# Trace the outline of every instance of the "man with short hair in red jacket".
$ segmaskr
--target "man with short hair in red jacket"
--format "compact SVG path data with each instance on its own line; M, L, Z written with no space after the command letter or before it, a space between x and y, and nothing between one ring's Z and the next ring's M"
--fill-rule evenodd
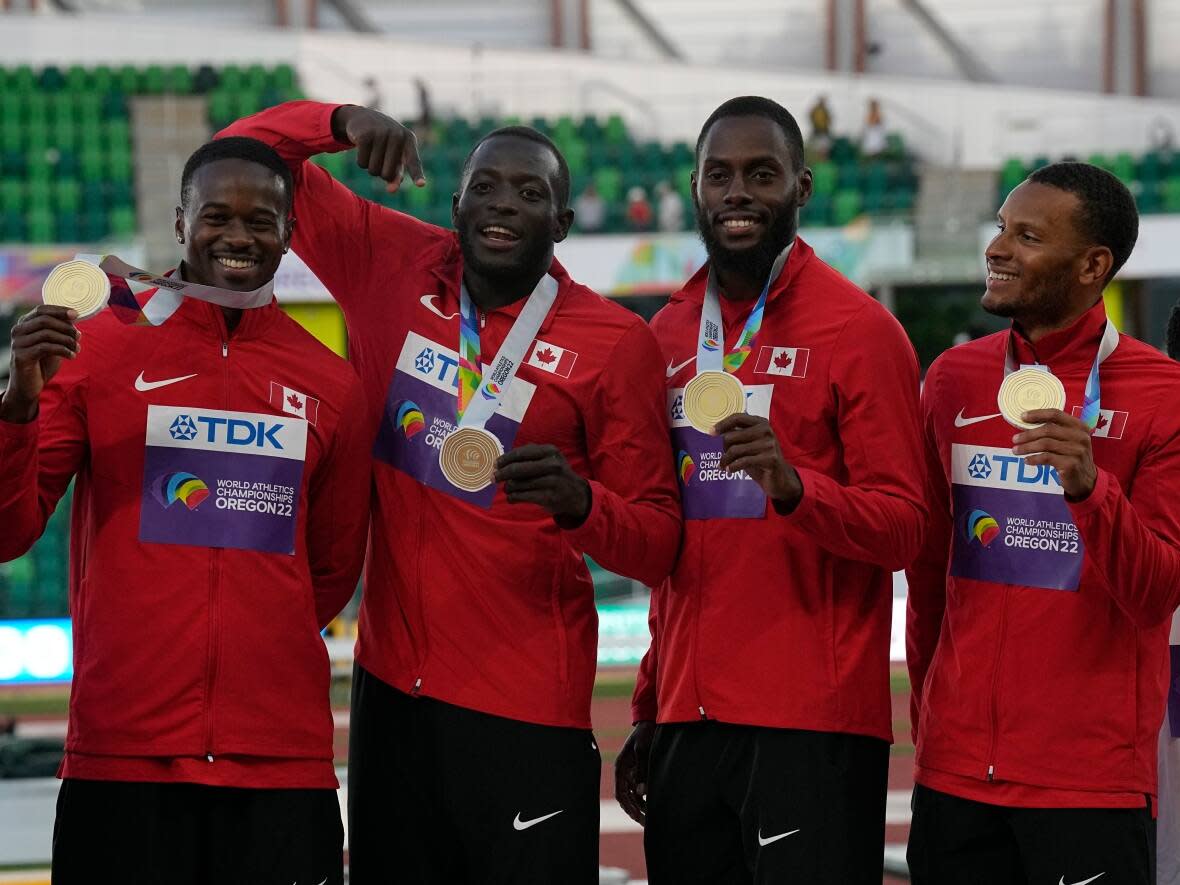
M590 701L597 656L597 615L584 553L609 570L655 585L671 570L679 540L680 518L663 417L663 376L658 347L643 319L573 281L552 254L571 226L569 170L557 146L536 130L510 126L487 135L469 154L452 204L453 232L363 200L308 159L317 153L357 148L357 163L396 186L404 171L421 183L421 169L411 136L395 121L367 108L294 101L241 120L225 132L251 135L274 145L294 170L299 224L293 246L342 306L372 415L377 420L373 543L361 611L350 740L349 804L350 877L358 885L389 881L391 865L416 882L597 883L600 757L590 730ZM462 434L488 448L466 454L451 447Z
M951 349L930 366L923 395L929 528L923 552L909 571L908 658L916 739L916 782L908 861L914 882L935 885L982 882L1147 883L1154 881L1156 746L1168 685L1168 620L1180 600L1180 413L1175 404L1180 367L1142 342L1118 333L1105 310L1102 292L1130 255L1139 231L1134 197L1112 174L1085 163L1058 163L1039 169L1009 195L998 213L998 231L986 250L987 282L982 308L1012 321L1011 329Z
M798 212L812 194L799 127L786 109L763 97L741 97L720 105L700 130L693 184L698 224L710 260L652 321L666 363L668 414L682 489L686 533L677 569L652 598L652 645L641 670L632 708L637 727L617 762L617 791L624 808L643 824L651 883L803 882L842 885L880 881L889 743L892 737L888 672L893 570L903 567L919 547L923 515L919 467L917 359L902 329L887 310L818 258L797 234ZM703 428L694 417L694 387L735 388L738 413Z
M34 542L73 479L69 596L74 634L74 677L53 848L53 881L62 885L114 880L192 885L234 881L343 882L342 831L336 790L329 664L320 632L354 593L364 555L370 470L362 388L353 370L284 314L272 297L264 306L239 310L185 297L161 326L126 324L109 308L82 322L63 307L43 305L21 318L12 330L11 372L0 413L0 561L22 555ZM289 172L274 151L255 140L235 139L204 145L184 167L175 232L185 257L172 279L217 288L229 299L267 286L290 240L292 187Z

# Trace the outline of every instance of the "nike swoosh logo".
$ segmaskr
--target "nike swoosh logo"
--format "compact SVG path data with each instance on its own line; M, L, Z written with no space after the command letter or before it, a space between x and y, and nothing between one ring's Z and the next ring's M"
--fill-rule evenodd
M522 821L518 812L513 822L514 829L517 831L522 831L541 823L560 814L563 810L558 811L536 818L526 821Z
M1075 883L1065 883L1064 877L1063 875L1059 881L1059 885L1087 885L1087 883L1091 883L1103 876L1106 873L1102 872L1095 876Z
M801 831L798 829L789 831L764 839L761 834L760 829L757 837L760 848L775 842Z
M200 373L195 373L157 381L146 381L142 370L134 382L135 389L140 392L145 392L166 386L196 377Z
M429 294L421 296L420 301L423 306L433 313L445 320L451 320L457 317L459 313L449 314L444 314L438 306L435 301L439 296Z
M955 417L954 423L955 427L959 428L964 427L994 418L1001 417L1001 413L996 413L968 418L964 417L964 408Z
M674 366L669 362L667 369L667 377L671 378L684 367L695 360L694 356L683 362Z

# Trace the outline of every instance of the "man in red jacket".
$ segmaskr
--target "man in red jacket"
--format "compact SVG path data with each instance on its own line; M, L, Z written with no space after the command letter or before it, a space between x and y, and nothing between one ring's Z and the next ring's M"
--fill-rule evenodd
M350 368L282 313L275 302L246 311L185 298L167 321L155 328L123 323L110 309L82 322L62 307L41 306L22 318L12 330L11 372L0 410L0 561L19 556L33 544L70 481L74 480L70 581L75 673L53 848L53 881L65 885L117 878L138 882L342 882L342 832L335 787L328 662L319 632L351 597L363 562L369 468L362 386ZM292 185L288 170L272 149L251 139L235 139L204 145L185 166L175 235L186 251L174 279L241 293L270 282L290 239Z
M666 361L669 413L686 517L684 547L675 573L652 597L652 646L643 663L632 708L636 729L617 762L617 792L625 809L644 824L648 869L652 883L780 882L853 883L880 882L891 720L888 675L893 570L903 567L918 550L924 514L919 474L918 382L916 354L890 313L814 255L797 233L797 214L812 192L798 125L785 109L766 98L744 97L721 104L700 130L693 184L698 223L710 260L652 321ZM711 428L693 426L692 390L712 371L737 376L745 408Z
M1153 348L1118 333L1106 315L1101 292L1131 254L1139 220L1132 195L1112 174L1083 163L1059 163L1039 169L1011 193L999 211L999 230L988 247L985 311L1012 319L1012 329L951 349L931 365L923 394L929 529L923 551L910 570L907 646L917 738L916 781L909 861L915 883L988 882L1153 882L1156 745L1167 689L1168 619L1180 599L1180 413L1174 406L1180 368ZM1022 415L1021 398L1040 390L1046 398Z
M361 199L307 159L316 153L357 147L357 162L395 187L404 170L422 182L413 138L390 118L366 108L295 102L246 118L226 130L273 143L295 172L298 225L293 245L342 306L372 415L379 422L372 549L362 605L351 727L349 792L350 876L358 885L388 881L394 867L415 882L596 883L597 879L599 753L588 728L597 646L593 588L582 554L613 571L656 585L671 570L681 522L663 419L663 371L655 339L640 318L572 281L552 253L571 225L568 169L557 147L534 130L516 126L489 134L471 151L453 202L453 233ZM479 431L486 446L471 462L485 471L472 482L454 475L453 440Z

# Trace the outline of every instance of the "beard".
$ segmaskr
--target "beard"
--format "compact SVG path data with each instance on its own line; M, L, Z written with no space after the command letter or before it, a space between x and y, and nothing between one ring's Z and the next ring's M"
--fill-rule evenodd
M497 286L506 288L519 283L530 286L538 275L547 272L551 263L552 242L541 239L534 242L523 241L524 251L515 259L510 262L485 261L476 251L474 241L477 232L465 225L457 225L457 232L464 266L479 276ZM521 298L529 293L523 292Z
M990 303L986 293L980 303L985 311L999 317L1017 320L1022 326L1032 328L1055 325L1070 312L1072 301L1072 286L1068 272L1070 264L1067 260L1058 268L1045 271L1030 279L1022 292L1015 298Z
M760 284L765 282L778 256L797 233L797 210L793 205L772 216L765 234L756 244L739 250L731 250L720 243L708 213L703 207L697 206L696 217L698 233L705 246L709 260L714 269L756 281Z

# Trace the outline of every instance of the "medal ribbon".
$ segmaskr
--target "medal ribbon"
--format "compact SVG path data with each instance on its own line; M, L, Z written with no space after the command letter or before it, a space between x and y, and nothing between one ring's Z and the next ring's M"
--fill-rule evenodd
M782 272L794 242L780 253L733 349L723 355L724 335L716 275L710 270L702 310L696 364L697 373L708 371L727 371L733 375L737 372L752 352L753 343L761 327L769 291Z
M1119 342L1119 333L1112 321L1108 319L1105 325L1101 341L1089 374L1084 392L1080 418L1085 426L1092 432L1097 426L1101 408L1100 375L1099 367L1117 347ZM1005 377L1017 369L1010 331L1009 343L1006 354L1004 373ZM1037 368L1049 369L1038 365Z
M175 270L159 276L134 267L111 255L78 254L74 258L95 264L106 273L111 282L110 308L121 321L130 325L161 325L172 316L186 297L226 307L240 309L252 309L267 306L274 298L274 279L267 281L263 286L251 291L236 291L179 280Z
M498 408L556 298L558 291L558 282L546 273L533 290L493 359L487 376L483 375L480 352L478 314L464 283L460 289L460 351L458 403L459 427L482 427Z

